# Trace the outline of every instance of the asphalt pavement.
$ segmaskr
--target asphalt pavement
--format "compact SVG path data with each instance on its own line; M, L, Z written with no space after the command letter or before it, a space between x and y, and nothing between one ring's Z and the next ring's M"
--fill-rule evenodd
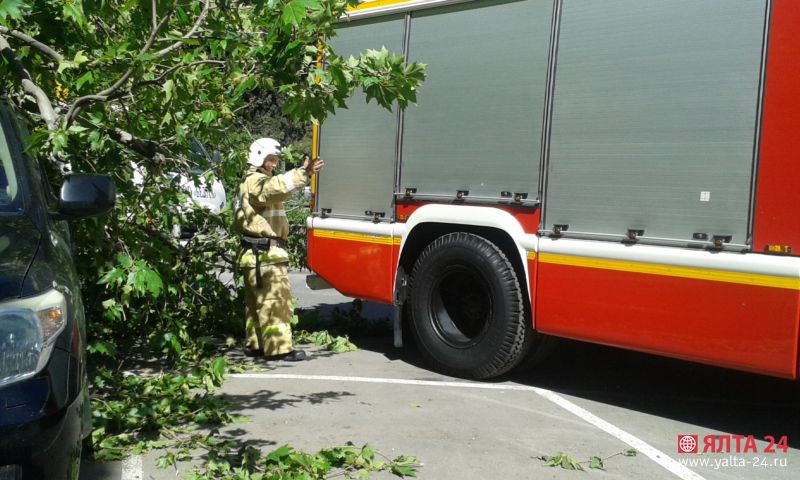
M251 421L223 428L222 437L239 439L267 452L285 443L308 452L349 442L359 446L368 443L388 457L413 454L421 464L417 477L436 480L465 479L613 478L680 479L800 479L800 384L787 381L566 340L537 368L513 374L493 382L473 382L445 376L429 370L412 346L395 350L389 328L383 335L353 339L361 350L338 355L312 348L310 360L297 363L257 361L255 370L230 376L222 390L234 414L246 415ZM179 471L155 469L156 452L117 463L83 465L81 479L172 479L188 473L189 464L180 464ZM304 288L304 273L293 272L291 278L299 309L321 307L323 317L336 309L350 309L351 300L331 290L312 292ZM564 453L583 463L586 473L548 467L540 457ZM679 453L678 439L682 436L694 437L701 452L709 440L722 450L699 455ZM362 313L377 322L389 321L392 308L365 302ZM768 437L787 438L788 450L770 452ZM590 457L604 458L605 471L588 469ZM633 448L635 457L619 454ZM751 435L755 444L746 444Z

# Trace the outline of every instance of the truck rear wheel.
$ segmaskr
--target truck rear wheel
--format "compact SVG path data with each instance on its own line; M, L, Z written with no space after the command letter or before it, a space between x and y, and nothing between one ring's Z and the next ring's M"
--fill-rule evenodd
M482 237L459 231L440 237L427 246L417 260L412 272L410 298L413 330L416 342L422 354L440 371L457 376L480 379L493 377L509 371L521 360L529 343L525 338L532 332L525 320L522 291L514 267L506 256L496 245Z

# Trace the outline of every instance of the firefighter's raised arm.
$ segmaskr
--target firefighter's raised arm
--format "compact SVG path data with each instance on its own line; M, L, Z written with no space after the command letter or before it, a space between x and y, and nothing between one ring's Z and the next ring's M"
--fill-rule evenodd
M280 175L273 175L280 153L280 145L276 140L268 138L257 139L251 146L248 158L250 167L243 183L240 188L241 195L246 198L249 204L255 208L262 208L270 204L281 202L290 197L293 192L305 186L309 179L310 175L323 169L324 163L320 158L312 162L306 157L303 166L289 171Z
M308 181L309 176L304 168L297 168L279 175L268 176L256 170L249 172L243 184L245 194L246 194L251 205L257 208L263 207L269 204L281 202L288 198L297 190L305 186ZM270 160L264 163L269 164Z

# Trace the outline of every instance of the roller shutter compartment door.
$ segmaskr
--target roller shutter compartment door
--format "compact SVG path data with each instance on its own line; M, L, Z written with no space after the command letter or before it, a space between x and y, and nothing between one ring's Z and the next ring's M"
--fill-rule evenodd
M331 209L332 215L366 216L364 211L385 212L387 220L392 216L398 115L381 107L374 101L366 103L365 93L359 90L347 101L347 109L338 109L335 114L324 122L320 130L320 157L326 161L326 169L320 174L318 203L320 208ZM337 35L330 40L336 53L346 59L351 55L356 56L367 49L379 50L383 47L395 54L402 54L405 24L403 15L392 16L342 23L336 27Z
M545 228L552 229L555 224L569 224L569 231L608 235L624 235L628 229L645 229L645 237L689 241L696 233L730 235L732 244L747 244L747 237L766 7L764 0L723 0L651 2L636 0L564 0L559 34L545 209Z
M455 196L458 190L468 190L470 196L500 198L503 191L528 193L531 200L538 195L542 126L553 7L552 0L524 0L520 1L481 1L414 12L411 19L409 53L410 59L427 64L427 78L419 90L417 105L412 105L405 111L400 189L417 188L417 193Z

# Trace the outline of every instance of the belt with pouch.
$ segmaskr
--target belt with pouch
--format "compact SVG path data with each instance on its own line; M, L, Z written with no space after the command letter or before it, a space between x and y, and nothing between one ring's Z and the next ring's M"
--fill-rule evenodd
M286 248L287 244L286 240L278 237L258 237L242 236L242 240L241 243L243 248L249 248L255 256L256 278L256 284L257 288L262 288L261 271L261 261L259 251L268 252L273 245L280 248Z

